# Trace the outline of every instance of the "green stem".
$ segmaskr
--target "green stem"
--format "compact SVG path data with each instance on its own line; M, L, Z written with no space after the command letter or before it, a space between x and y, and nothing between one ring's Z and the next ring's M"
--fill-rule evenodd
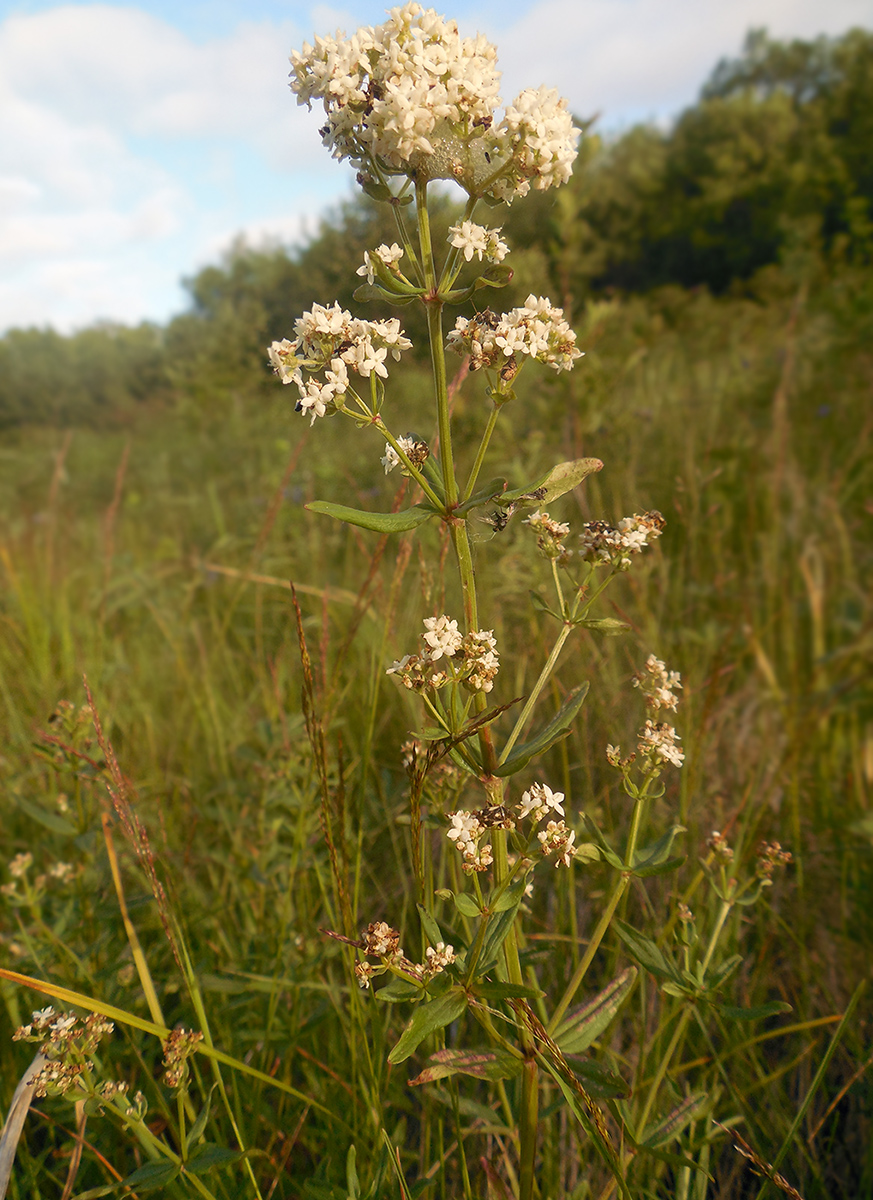
M691 1007L685 1007L682 1012L675 1028L668 1047L661 1057L656 1074L648 1093L636 1131L636 1140L640 1141L642 1137L659 1089L667 1072L672 1057L683 1035L692 1014Z
M499 413L499 408L497 404L493 404L491 412L477 452L476 458L463 496L464 501L468 500L472 494L483 463L492 436L494 431Z
M630 880L630 874L622 873L593 934L583 957L580 961L561 999L555 1009L547 1028L549 1035L553 1036L570 1004L571 1004L604 937ZM626 847L625 863L631 865L639 835L643 805L647 797L644 792L636 801L634 809Z
M543 688L556 664L565 643L574 626L570 623L566 622L539 677L518 718L514 727L505 744L498 761L500 765L504 763L522 732Z
M458 503L458 489L454 471L449 410L446 368L442 329L442 302L438 296L435 267L427 203L426 182L416 182L416 197L419 239L427 293L423 298L426 308L440 440L440 457L447 508L452 508Z
M439 281L439 293L445 293L451 289L463 265L461 261L461 248L453 248L448 257ZM461 222L471 220L478 201L477 197L469 197Z

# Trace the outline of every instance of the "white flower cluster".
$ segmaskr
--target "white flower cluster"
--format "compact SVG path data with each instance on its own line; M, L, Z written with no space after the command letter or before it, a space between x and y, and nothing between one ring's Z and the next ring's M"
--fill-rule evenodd
M569 829L563 821L557 822L550 820L545 829L540 831L537 836L541 844L544 855L556 855L555 865L558 869L562 865L569 867L571 861L577 852L577 848L574 844L575 840L575 832Z
M558 372L571 369L582 352L575 347L576 335L564 318L562 308L552 306L549 299L530 294L523 305L499 316L487 309L471 318L458 317L455 327L447 336L447 348L461 355L470 355L470 370L487 367L500 369L504 377L514 375L518 367L518 354L541 362Z
M569 524L551 519L548 513L537 510L522 522L536 531L538 548L546 558L557 560L560 566L566 564L572 553L563 544L570 531Z
M301 104L321 100L327 119L321 131L323 142L336 159L350 159L365 178L373 179L376 171L418 175L421 179L454 178L472 195L488 194L506 200L526 193L532 184L541 189L567 181L575 157L577 133L564 101L547 89L522 91L498 122L500 76L494 46L482 36L461 39L456 24L414 2L390 10L388 21L377 27L362 27L353 36L319 37L291 55L291 87Z
M579 553L585 560L596 564L607 563L620 570L627 570L631 563L631 556L638 554L645 546L659 537L666 523L662 515L655 510L639 515L622 518L616 527L600 520L586 523L580 536L581 548Z
M647 756L654 767L669 762L677 767L681 767L685 757L684 753L677 744L679 737L674 727L664 722L656 723L647 718L644 728L639 733L638 750L641 755Z
M448 814L453 825L446 834L463 856L462 870L468 874L485 871L493 863L492 847L490 843L480 846L479 842L488 829L480 820L480 813L463 810Z
M645 670L635 674L634 685L642 691L648 708L655 710L662 708L676 711L678 704L678 697L672 689L682 689L681 677L678 672L666 670L665 663L650 654L645 665Z
M429 456L430 451L426 442L412 434L408 434L397 438L398 445L413 465L420 466ZM402 466L402 473L408 475L409 473L398 453L390 443L386 442L385 454L380 460L387 476L396 466Z
M355 943L364 955L382 960L378 965L360 960L355 967L355 973L361 988L368 989L372 978L391 970L403 978L424 985L457 959L452 945L439 941L435 947L427 946L424 963L418 965L406 958L400 946L400 934L385 922L371 923L362 933L360 941Z
M651 654L645 663L645 670L635 673L634 686L642 690L648 710L655 712L662 708L675 711L678 705L678 697L672 689L681 688L681 678L678 672L668 671L664 663ZM667 762L681 768L685 756L678 743L680 739L674 727L665 722L657 722L647 719L643 728L639 731L637 751L645 760L650 770L657 770ZM610 764L625 772L636 757L635 753L622 760L620 746L607 745L606 756Z
M525 89L505 111L504 126L512 146L515 177L507 174L492 191L492 195L509 202L516 196L526 195L531 182L540 191L569 181L577 152L576 145L577 133L565 101L556 90L542 86L538 89Z
M329 308L316 304L295 322L295 340L274 341L267 352L275 372L284 384L296 383L299 393L297 411L311 413L311 422L337 407L336 402L349 388L349 370L365 378L373 374L387 378L386 361L389 355L399 361L401 353L413 345L405 336L397 318L373 321L357 319L336 303ZM324 372L324 379L305 378L304 371L311 373Z
M517 807L520 820L532 815L533 823L538 823L550 812L557 812L562 818L565 814L563 806L564 794L560 792L555 793L546 785L535 783L524 793Z
M509 246L499 237L500 229L492 229L476 224L471 221L465 221L449 228L450 242L453 247L462 250L466 261L470 262L475 254L480 262L484 259L490 263L496 264L502 262L509 252Z
M556 868L569 865L572 859L579 853L586 860L595 860L600 856L597 847L588 843L577 846L575 842L575 832L570 829L563 820L557 821L549 818L545 828L538 831L537 836L544 856L554 856ZM523 795L517 807L520 821L529 817L535 825L554 814L564 817L564 794L560 792L555 793L546 784L534 783Z
M389 247L384 243L371 252L364 251L364 264L356 270L357 275L366 277L367 283L373 285L378 262L392 271L399 271L397 265L405 252L396 242Z
M396 675L405 687L420 692L429 687L437 690L450 682L463 682L470 691L490 692L499 669L499 659L493 631L477 630L462 636L456 621L443 615L424 619L425 633L421 636L425 644L421 654L406 655L388 668L386 673ZM441 667L434 666L442 659L447 660Z

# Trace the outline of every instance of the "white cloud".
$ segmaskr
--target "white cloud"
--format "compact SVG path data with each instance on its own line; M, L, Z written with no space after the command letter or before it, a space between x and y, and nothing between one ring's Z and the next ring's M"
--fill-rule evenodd
M721 57L736 55L748 28L766 26L774 37L812 37L821 33L840 34L855 24L871 25L870 0L792 0L645 0L542 0L497 37L500 63L504 73L504 95L546 81L567 95L574 110L582 116L602 113L606 126L673 112L694 100L704 79Z
M177 277L198 257L198 246L215 243L218 229L245 227L252 215L243 211L261 173L274 190L284 176L290 210L301 207L300 179L309 174L324 181L326 163L310 115L297 109L287 86L287 53L297 37L293 26L243 21L231 36L196 42L163 21L139 9L95 4L62 6L32 16L10 16L0 26L0 259L5 277L0 292L0 328L31 319L30 310L42 308L42 319L67 324L80 296L76 323L128 309L138 285L108 267L114 258L137 246L149 249L149 283L140 288L142 304L154 296L158 260L166 254L164 293L178 301ZM249 178L232 178L240 155L247 164ZM299 216L274 221L275 228L299 228ZM171 241L185 231L187 248ZM265 206L276 209L275 196Z

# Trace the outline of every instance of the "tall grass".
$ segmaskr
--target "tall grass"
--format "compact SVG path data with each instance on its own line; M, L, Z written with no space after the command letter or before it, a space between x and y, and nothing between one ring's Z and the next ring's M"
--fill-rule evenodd
M0 907L5 965L149 1019L148 991L121 913L104 827L103 750L73 712L51 721L61 699L82 704L85 673L166 891L172 944L146 867L115 830L121 885L166 1025L208 1026L213 1044L290 1091L223 1066L213 1098L209 1141L246 1149L263 1196L354 1196L346 1176L349 1145L378 1196L407 1195L405 1178L431 1178L438 1196L455 1193L439 1118L452 1093L435 1087L418 1110L401 1071L384 1061L404 1017L352 994L342 947L319 932L343 927L331 856L345 879L354 928L387 915L411 939L417 928L406 860L406 776L397 754L412 715L388 680L360 700L360 680L403 650L422 613L456 601L436 553L420 554L412 534L382 541L302 511L313 496L391 507L393 476L369 497L381 444L362 462L361 440L332 422L329 442L302 433L282 401L254 413L242 399L222 413L161 412L123 432L24 430L0 450L0 661L4 854L33 853L31 878L59 860L77 867L71 883L48 882L35 900ZM871 626L870 287L847 273L825 291L775 271L759 278L757 295L722 299L677 291L591 304L576 325L587 357L570 382L523 390L497 437L521 484L560 456L598 455L606 468L576 493L585 520L658 506L669 521L658 549L611 593L614 612L633 627L625 639L582 637L561 668L554 692L596 678L574 734L551 752L551 773L572 804L620 835L630 814L603 756L606 743L628 742L639 719L629 685L633 668L651 651L683 671L685 768L659 805L686 825L687 863L677 878L629 897L672 936L674 903L681 898L706 922L705 841L714 828L730 836L740 870L763 838L791 848L795 865L756 907L730 917L729 943L746 957L734 989L737 1005L785 999L794 1011L730 1036L689 1029L665 1078L677 1103L702 1078L765 1160L774 1161L805 1198L866 1196L873 1187L866 997L826 1060L827 1047L869 964L873 899ZM119 1141L109 1120L45 1099L30 1118L9 1193L13 1198L80 1195L123 1178L150 1154L134 1137ZM483 523L476 552L482 592L500 604L499 643L515 646L514 696L531 684L550 645L547 617L530 611L533 550L513 527L496 534ZM602 901L605 877L594 867L531 912L539 930L525 951L561 986L578 962ZM661 1160L639 1182L640 1196L755 1197L761 1186L727 1137L692 1124L683 1143L713 1179ZM154 1036L123 1027L103 1051L105 1070L147 1094L152 1131L177 1130ZM647 985L608 1047L643 1105L670 1031ZM500 1196L510 1134L501 1096L476 1083L460 1099L461 1125L484 1133L468 1150L484 1194ZM541 1196L609 1196L590 1149L562 1129L542 1147ZM288 579L296 584L312 661L312 697L344 774L331 767L332 810L320 808L318 772L303 732L300 663ZM3 981L0 1041L4 1104L29 1060L8 1036L43 1000ZM244 1165L234 1161L202 1177L214 1197L249 1194ZM607 983L628 960L611 941L594 960L590 988ZM190 1102L198 1109L218 1078L196 1057ZM474 390L461 386L455 405L459 444L473 421ZM428 843L436 886L453 878L436 829ZM402 385L414 410L417 378L410 370ZM162 1194L190 1195L190 1181L175 1180ZM81 1161L72 1173L78 1121Z

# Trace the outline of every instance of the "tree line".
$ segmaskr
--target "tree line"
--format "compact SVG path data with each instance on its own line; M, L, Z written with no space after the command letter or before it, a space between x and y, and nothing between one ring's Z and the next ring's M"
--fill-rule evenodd
M642 124L611 140L586 129L571 184L559 191L537 194L534 203L494 210L485 220L500 225L514 252L515 279L499 302L512 304L532 290L546 291L573 316L591 297L607 293L650 292L669 284L721 293L748 286L761 269L805 253L831 273L869 263L873 252L873 32L855 28L841 37L778 42L761 29L749 32L739 57L719 62L696 100L668 130ZM387 207L361 195L323 218L315 234L301 247L251 247L240 241L223 259L186 281L190 308L161 327L147 322L134 327L102 323L66 337L48 329L12 330L0 339L0 427L29 423L94 423L121 418L145 404L186 400L215 406L231 395L260 393L271 386L263 349L272 339L290 335L294 317L317 300L350 306L364 249L397 239L392 214ZM414 340L424 345L422 316L412 307L404 310L403 323ZM445 197L435 220L446 229L458 216L458 209Z

